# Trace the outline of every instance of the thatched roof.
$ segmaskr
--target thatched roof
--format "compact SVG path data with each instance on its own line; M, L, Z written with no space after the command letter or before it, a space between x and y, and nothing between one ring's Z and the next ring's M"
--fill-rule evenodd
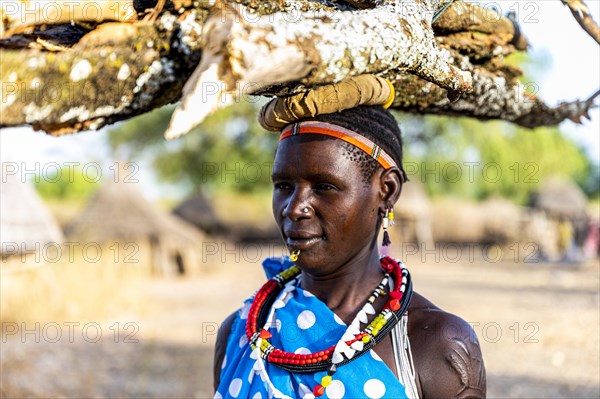
M201 230L211 235L219 235L235 242L247 244L254 243L264 243L281 242L281 236L279 230L273 220L268 225L262 226L250 225L242 223L232 224L226 224L219 218L208 200L201 192L197 192L174 209L173 213L184 220L192 224Z
M522 237L522 228L524 217L523 209L504 198L493 197L485 201L479 203L449 198L440 199L436 201L433 207L433 235L436 242L470 243L489 244L503 244L519 241Z
M41 246L53 242L62 243L64 239L62 232L56 221L46 207L33 188L28 184L22 181L20 175L11 175L3 173L0 183L0 255L5 256L16 252L3 253L4 250L13 249L8 247L8 244L13 243L19 247L19 251L23 250L34 251L37 243Z
M67 229L67 236L84 241L102 242L136 240L148 238L155 240L167 240L184 246L197 245L201 242L201 235L194 227L148 202L136 188L134 183L107 181L94 195L83 212Z
M485 236L482 242L499 243L517 242L521 237L521 232L523 223L524 215L523 209L507 199L500 197L493 197L488 199L481 204L481 215L484 221L484 232Z
M183 202L174 209L173 213L179 217L192 224L201 230L209 234L223 234L227 231L225 225L220 221L211 205L204 195L200 192L198 192Z
M537 193L533 196L532 203L533 207L543 210L551 216L573 218L579 217L586 214L587 199L582 190L571 180L557 176L546 179Z

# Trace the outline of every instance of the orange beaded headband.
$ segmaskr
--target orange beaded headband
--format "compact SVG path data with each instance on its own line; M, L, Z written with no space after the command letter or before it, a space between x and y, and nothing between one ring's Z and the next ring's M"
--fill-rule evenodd
M303 134L320 134L340 139L353 145L371 156L386 170L397 166L393 159L378 145L369 139L355 132L337 125L322 122L312 121L306 121L288 125L282 132L279 141L294 135Z

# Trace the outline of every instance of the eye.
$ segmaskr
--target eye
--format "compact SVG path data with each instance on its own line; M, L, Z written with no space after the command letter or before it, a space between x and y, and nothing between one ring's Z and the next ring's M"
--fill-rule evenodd
M319 183L315 185L315 190L320 191L327 191L336 189L336 187L330 184L326 183Z
M275 182L274 184L274 188L277 190L281 190L288 191L292 189L292 187L289 183L285 182Z

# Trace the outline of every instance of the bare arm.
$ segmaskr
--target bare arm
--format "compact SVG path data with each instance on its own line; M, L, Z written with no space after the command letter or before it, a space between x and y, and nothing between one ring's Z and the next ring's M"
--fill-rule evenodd
M224 320L219 329L215 346L214 362L213 373L213 384L215 393L220 383L220 377L223 361L225 357L228 339L231 332L231 328L234 320L236 316L236 313L233 313Z
M443 311L421 296L422 308L413 310L413 324L409 334L417 374L420 385L420 395L422 399L435 398L481 399L486 397L486 374L482 354L477 337L471 326L459 317ZM409 322L411 317L409 312Z
M484 364L478 340L470 325L458 317L445 312L440 312L437 316L437 328L434 329L436 337L431 341L426 350L426 355L431 363L429 368L419 373L422 387L423 399L432 398L443 398L478 399L486 397L486 376Z

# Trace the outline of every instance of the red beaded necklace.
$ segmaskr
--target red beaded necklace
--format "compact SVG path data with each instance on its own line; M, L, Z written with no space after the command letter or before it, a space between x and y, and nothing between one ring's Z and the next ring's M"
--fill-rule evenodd
M324 388L330 384L332 376L338 368L361 356L372 348L383 339L399 321L408 307L412 294L412 283L408 271L404 265L387 256L381 258L381 267L387 275L368 300L371 305L378 296L385 293L383 289L389 275L397 282L395 288L389 292L389 298L382 310L367 326L364 330L354 334L352 338L347 340L341 339L338 344L318 352L307 354L297 354L281 350L270 344L268 340L272 335L265 327L269 311L274 301L287 284L298 277L300 273L300 268L294 266L278 274L264 284L256 294L249 311L246 326L246 335L253 350L260 347L260 357L265 360L285 370L296 373L313 373L327 370L327 374L313 390L314 396L323 396Z

